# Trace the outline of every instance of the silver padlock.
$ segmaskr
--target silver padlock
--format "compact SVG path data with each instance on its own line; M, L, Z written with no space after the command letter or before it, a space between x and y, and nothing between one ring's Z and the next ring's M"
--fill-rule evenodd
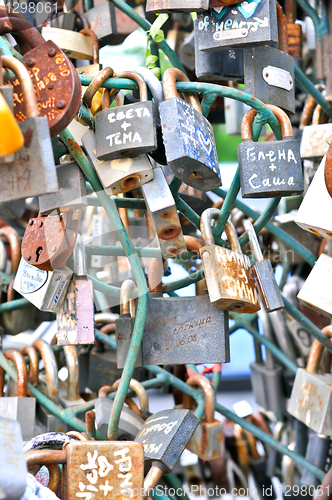
M279 287L276 281L270 259L264 259L257 237L256 233L252 224L249 220L244 220L244 228L248 236L251 250L256 261L252 268L257 288L260 294L263 305L267 312L272 312L284 308L284 304Z
M146 5L146 12L154 12L158 13L167 12L196 12L202 10L207 10L209 6L209 0L147 0Z
M162 254L165 259L175 256L186 251L186 247L178 214L175 202L161 167L154 168L154 179L141 187L151 222L159 242Z
M13 397L4 397L3 392L5 372L1 366L0 369L0 385L1 389L0 406L0 412L2 417L14 419L20 423L21 427L23 440L30 440L34 435L34 428L36 408L36 398L27 396L27 390L28 376L27 367L23 356L17 350L10 349L4 353L6 358L14 362L17 373L17 396Z
M35 306L42 311L56 312L60 310L63 301L73 272L67 267L58 268L51 271L43 271L29 264L22 258L21 259L14 282L13 288Z
M16 200L58 191L58 185L51 141L47 118L39 116L36 98L32 81L27 70L23 64L15 58L4 55L2 59L4 67L13 71L20 82L24 98L25 112L26 118L18 123L25 139L23 147L14 155L14 161L11 163L3 163L0 170L0 182L2 187L0 193L0 202Z
M93 285L92 281L88 279L86 274L85 251L83 239L78 233L73 253L74 271L73 277L70 282L63 302L61 308L57 314L57 341L58 345L94 344L95 340L94 329L94 312Z
M65 408L67 408L79 405L84 405L85 401L80 397L79 388L79 363L77 347L73 345L63 346L66 362L66 366L68 371L68 375L67 380L63 387L60 386L59 393L59 401L61 405Z
M59 187L59 193L54 193L46 194L39 197L39 210L42 215L49 215L66 211L86 208L87 204L87 199L86 182L81 170L76 162L67 162L57 166L56 169Z
M123 158L112 160L99 160L96 155L96 135L90 130L81 137L83 146L89 159L94 167L97 174L105 190L108 195L115 195L126 192L139 187L143 184L153 179L153 169L150 161L147 155L141 155L131 158Z

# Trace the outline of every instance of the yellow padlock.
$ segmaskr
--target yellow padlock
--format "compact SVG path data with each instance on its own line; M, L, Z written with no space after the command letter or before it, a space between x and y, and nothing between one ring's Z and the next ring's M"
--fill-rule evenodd
M24 142L24 137L16 120L1 92L0 93L0 128L1 132L0 137L0 157L3 158L8 156L16 152L23 146Z

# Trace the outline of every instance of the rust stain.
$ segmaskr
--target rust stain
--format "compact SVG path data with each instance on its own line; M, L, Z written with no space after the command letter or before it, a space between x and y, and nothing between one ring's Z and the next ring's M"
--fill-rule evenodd
M24 147L26 148L30 148L31 143L33 138L33 130L29 127L27 131L25 132L24 137Z

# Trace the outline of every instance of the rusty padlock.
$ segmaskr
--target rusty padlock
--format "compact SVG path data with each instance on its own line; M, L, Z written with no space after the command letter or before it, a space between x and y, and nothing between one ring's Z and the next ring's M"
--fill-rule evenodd
M76 242L77 234L78 210L73 213L44 217L39 214L37 218L30 219L23 238L22 245L22 256L25 261L41 270L50 271L63 265L72 252Z
M23 63L28 70L34 85L37 100L39 115L47 117L52 138L60 133L74 118L80 103L81 91L80 81L77 72L71 62L58 46L51 41L46 42L37 30L29 23L13 13L7 14L6 9L0 9L0 35L9 33L31 47L29 51L24 54ZM16 78L5 83L14 88L14 114L17 121L25 120L24 109L24 100L22 94L20 82Z

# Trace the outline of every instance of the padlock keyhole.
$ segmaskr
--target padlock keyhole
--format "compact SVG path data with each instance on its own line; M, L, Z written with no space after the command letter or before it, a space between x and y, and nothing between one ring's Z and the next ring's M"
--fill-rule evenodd
M40 255L42 252L43 251L43 247L38 247L36 251L36 263L38 262Z

